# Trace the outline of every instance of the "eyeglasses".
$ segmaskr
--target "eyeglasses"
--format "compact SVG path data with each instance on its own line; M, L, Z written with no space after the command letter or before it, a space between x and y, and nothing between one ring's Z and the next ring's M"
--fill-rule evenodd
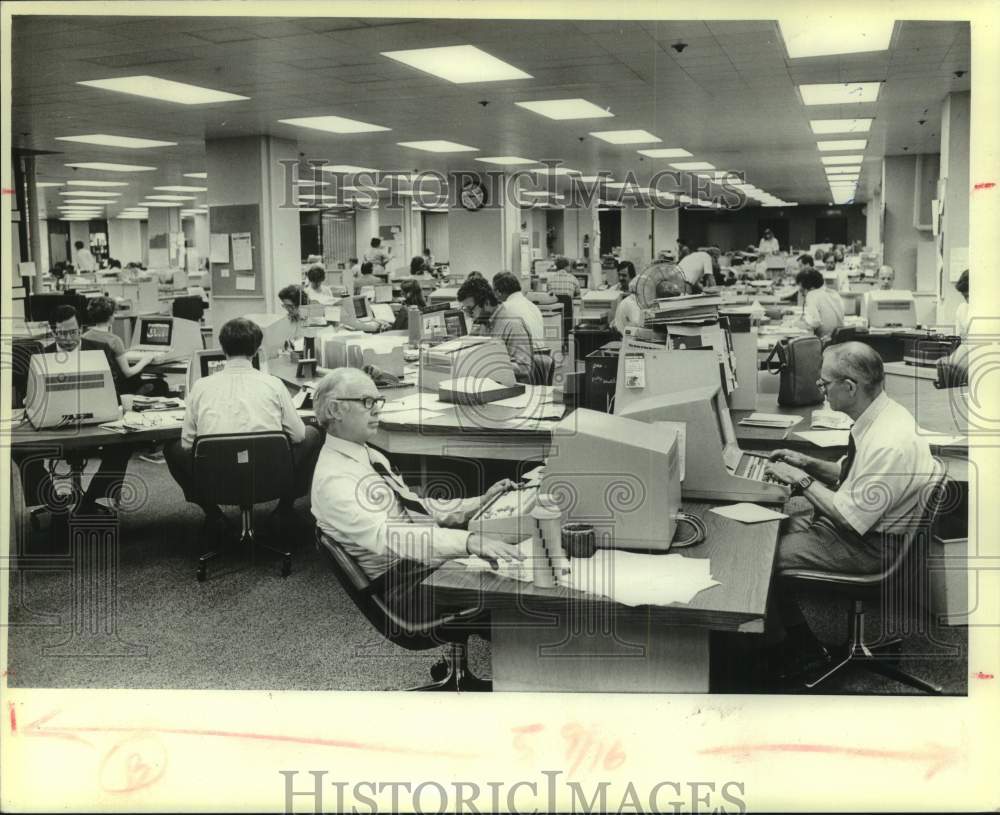
M382 396L376 397L366 396L364 397L350 397L352 398L342 397L338 398L337 401L357 402L362 404L363 408L369 412L376 408L380 410L383 408L387 398Z
M855 381L848 378L840 378L832 380L826 380L821 378L816 381L816 386L825 392L834 383L838 382Z
M53 334L58 337L71 337L79 335L81 333L79 328L74 328L72 329L64 329L54 330Z

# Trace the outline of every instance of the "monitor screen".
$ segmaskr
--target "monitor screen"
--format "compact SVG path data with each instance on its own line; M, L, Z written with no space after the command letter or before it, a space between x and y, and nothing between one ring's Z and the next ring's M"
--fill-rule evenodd
M456 338L466 336L468 332L467 331L465 315L461 310L452 310L444 313L444 322L445 332L449 338Z
M219 350L211 352L203 352L199 354L200 372L201 377L205 377L217 373L225 368L226 362L226 357L223 351ZM260 356L259 352L252 357L252 364L255 369L260 369Z
M424 337L443 336L446 334L446 328L444 312L440 311L428 314L423 314L421 318L422 324L422 333Z
M140 344L144 346L155 346L170 347L171 341L173 324L172 319L168 318L158 319L144 318L141 322L140 335Z
M354 316L359 319L365 319L368 315L368 303L367 298L363 295L359 295L352 298L354 309Z

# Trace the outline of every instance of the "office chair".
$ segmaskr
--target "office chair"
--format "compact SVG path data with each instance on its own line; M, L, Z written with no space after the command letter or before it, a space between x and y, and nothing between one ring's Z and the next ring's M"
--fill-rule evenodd
M450 647L450 652L445 660L432 668L431 673L436 682L407 689L413 691L492 691L492 681L478 678L469 671L467 657L468 628L462 629L461 624L470 622L482 612L479 608L468 608L456 613L446 614L431 621L415 622L406 619L394 612L380 595L377 587L340 543L316 529L316 549L326 553L339 583L364 616L383 637L397 646L414 651L433 649L447 643Z
M269 432L225 434L197 438L193 450L194 478L200 492L209 501L218 505L236 505L240 507L242 525L240 544L250 546L251 556L254 561L257 542L254 526L254 505L285 497L294 482L293 462L290 442L284 432ZM261 542L261 547L282 556L282 577L289 576L291 569L291 553ZM205 552L199 559L197 578L200 582L206 579L207 563L220 555L216 550Z
M542 350L535 350L532 355L532 369L530 375L530 383L534 385L539 385L550 386L553 384L555 364L550 352L547 348Z
M557 302L562 304L562 322L563 330L562 347L564 354L568 349L568 340L573 328L573 299L571 295L563 294L555 294Z
M205 308L203 298L199 295L191 295L173 298L172 307L172 316L192 321L197 323L201 323Z
M887 651L902 643L902 637L897 637L870 645L864 642L865 600L873 597L899 597L903 592L889 584L912 579L926 569L926 554L933 527L942 508L947 506L955 494L956 484L941 474L925 489L924 510L921 519L902 537L895 556L878 573L859 575L804 569L787 569L777 573L780 579L812 584L818 583L833 586L847 594L851 600L848 616L848 632L846 645L841 648L828 647L831 652L841 651L842 655L835 665L802 683L808 689L814 688L851 665L858 665L872 672L929 693L942 693L942 687L901 670Z

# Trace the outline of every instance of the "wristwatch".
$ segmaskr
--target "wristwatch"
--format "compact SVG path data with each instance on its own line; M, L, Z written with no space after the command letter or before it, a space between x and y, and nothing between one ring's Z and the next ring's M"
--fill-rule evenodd
M810 485L814 482L813 478L807 475L795 482L792 486L792 492L797 495L803 495Z

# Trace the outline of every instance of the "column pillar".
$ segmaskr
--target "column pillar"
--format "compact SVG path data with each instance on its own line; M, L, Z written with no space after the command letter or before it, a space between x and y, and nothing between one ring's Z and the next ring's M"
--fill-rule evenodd
M962 299L952 286L962 270L969 267L970 232L969 227L969 203L971 191L969 162L970 138L971 93L966 91L947 95L942 108L940 176L944 184L944 212L940 227L943 234L943 270L939 278L939 314L942 322L949 322Z
M589 288L597 289L603 281L603 276L601 264L601 236L599 214L599 196L595 195L590 205L591 217L590 248L590 279Z
M180 205L168 207L150 207L148 215L148 266L151 271L155 272L182 267L178 262L177 243L177 235L182 233ZM71 233L71 243L77 240Z
M293 200L288 200L290 164L299 159L297 142L268 136L236 137L206 140L206 167L208 175L209 228L212 233L252 232L254 274L239 274L231 263L211 263L211 282L213 294L213 323L219 325L234 317L250 313L277 313L280 308L276 295L285 285L301 282L301 255L299 214ZM252 288L243 288L252 281ZM229 269L225 277L222 269Z
M27 218L29 253L30 260L34 262L36 271L36 280L31 282L32 291L36 291L37 281L47 269L43 267L43 240L47 240L42 234L39 210L39 193L36 183L34 156L29 155L23 157L25 188L27 193L26 212L21 216Z

